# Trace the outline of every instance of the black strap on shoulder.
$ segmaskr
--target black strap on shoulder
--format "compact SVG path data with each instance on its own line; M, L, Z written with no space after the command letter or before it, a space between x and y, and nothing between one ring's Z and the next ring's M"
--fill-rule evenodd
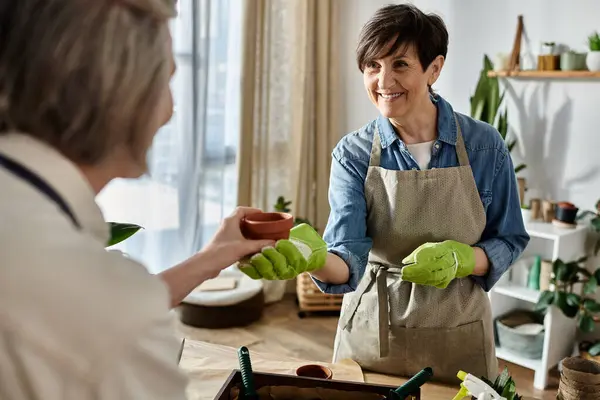
M29 183L32 186L45 195L59 207L70 219L79 230L81 227L78 221L68 205L64 200L52 187L36 174L17 162L1 154L0 155L0 165L14 175Z

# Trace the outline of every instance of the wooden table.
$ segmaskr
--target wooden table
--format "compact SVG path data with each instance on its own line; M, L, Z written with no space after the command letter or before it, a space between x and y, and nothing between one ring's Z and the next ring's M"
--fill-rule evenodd
M233 369L238 369L237 349L230 347L186 339L180 365L190 378L190 383L188 389L188 399L193 400L212 400L219 390ZM350 359L339 363L332 364L279 356L275 354L258 353L251 350L253 370L257 371L286 374L293 374L296 368L305 364L318 364L325 365L331 368L335 379L340 380L372 383L395 386L399 386L407 380L405 379L373 373L363 373L359 365ZM458 387L450 387L433 383L428 383L422 387L422 400L450 400L455 396L459 389Z

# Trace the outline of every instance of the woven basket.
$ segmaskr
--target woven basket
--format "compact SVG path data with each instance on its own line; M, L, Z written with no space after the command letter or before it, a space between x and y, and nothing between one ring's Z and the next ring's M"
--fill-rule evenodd
M299 307L301 312L341 311L343 295L334 295L321 292L308 273L303 273L297 277L297 292Z

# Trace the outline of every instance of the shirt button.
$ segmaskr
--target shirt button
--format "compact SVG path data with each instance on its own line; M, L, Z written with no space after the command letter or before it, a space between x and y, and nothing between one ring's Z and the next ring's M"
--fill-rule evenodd
M417 168L415 167L413 167L412 170L417 170Z
M437 143L434 145L436 146L434 147L439 149L440 146L439 143Z

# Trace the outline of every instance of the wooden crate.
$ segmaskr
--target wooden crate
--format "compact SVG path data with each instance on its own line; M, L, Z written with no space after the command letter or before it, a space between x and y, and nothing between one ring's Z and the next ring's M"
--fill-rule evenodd
M341 310L343 295L334 295L321 292L307 272L297 277L297 292L299 309L301 314L308 312L322 312L331 311L338 312Z
M329 380L315 378L301 377L290 375L267 373L253 371L255 387L257 391L262 387L267 386L283 386L301 388L317 388L332 389L341 391L354 393L359 392L363 393L376 394L383 396L388 396L390 391L397 388L393 386L380 385L365 383ZM234 386L240 389L243 387L241 374L239 370L235 369L231 373L214 399L215 400L231 400L231 393ZM407 400L421 400L421 391L419 387L415 392L410 395Z

